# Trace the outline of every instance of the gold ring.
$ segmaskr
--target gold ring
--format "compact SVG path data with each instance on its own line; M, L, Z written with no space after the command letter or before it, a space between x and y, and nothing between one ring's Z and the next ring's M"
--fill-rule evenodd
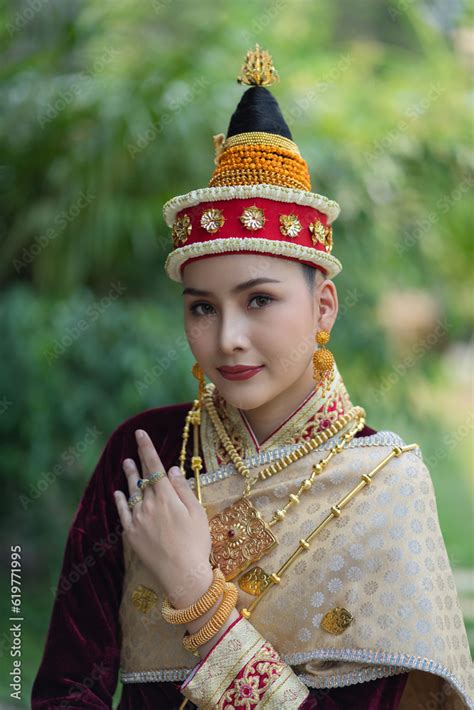
M161 471L162 472L156 472L150 475L148 480L152 483L154 483L162 478L166 477L166 473Z
M143 501L143 497L139 492L128 498L128 505L131 510L138 502L139 502Z

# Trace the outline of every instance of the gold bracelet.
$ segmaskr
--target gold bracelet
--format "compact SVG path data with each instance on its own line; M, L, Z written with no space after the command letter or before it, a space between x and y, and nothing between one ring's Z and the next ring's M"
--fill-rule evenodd
M223 591L225 583L225 578L223 573L218 566L213 569L213 580L207 591L193 604L183 609L176 609L172 607L168 598L166 596L163 600L161 613L165 621L172 624L181 624L188 623L197 619L211 609Z
M235 584L228 582L225 587L223 600L214 615L195 633L191 635L186 633L182 640L184 647L188 650L194 653L198 647L203 645L213 637L222 627L230 615L236 604L238 597L238 590Z

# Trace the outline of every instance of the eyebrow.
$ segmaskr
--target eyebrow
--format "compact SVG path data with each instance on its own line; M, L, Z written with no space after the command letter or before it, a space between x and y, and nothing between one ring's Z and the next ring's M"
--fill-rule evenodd
M262 278L251 279L236 286L232 289L231 293L237 293L245 290L251 287L265 283L281 283L281 281L273 279L260 277ZM204 290L192 288L185 288L182 293L182 295L189 294L187 295L204 296L209 296L213 295L212 292Z

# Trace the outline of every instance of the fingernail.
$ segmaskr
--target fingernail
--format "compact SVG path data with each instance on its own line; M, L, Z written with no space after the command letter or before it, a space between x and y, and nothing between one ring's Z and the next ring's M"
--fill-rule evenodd
M137 430L136 433L138 439L143 439L145 434L143 430Z
M182 475L180 470L179 467L173 466L170 470L169 475L173 477L177 477Z

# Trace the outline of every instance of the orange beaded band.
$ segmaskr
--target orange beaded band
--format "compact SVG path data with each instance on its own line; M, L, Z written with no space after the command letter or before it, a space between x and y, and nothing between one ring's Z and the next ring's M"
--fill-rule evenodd
M272 172L261 170L226 170L215 177L209 182L209 187L216 187L242 185L248 185L261 184L276 185L308 191L308 185L286 175L276 172Z
M161 613L165 621L172 624L181 624L188 623L197 619L211 609L221 594L224 589L225 583L225 577L219 567L213 568L213 581L208 589L196 602L184 609L174 609L166 596L163 600Z
M272 153L292 158L296 163L305 164L306 162L302 156L297 154L291 150L283 147L261 142L248 145L235 145L224 150L222 155L222 159L227 156L232 155L254 155L262 153Z
M223 152L218 166L215 172L218 172L224 165L247 166L260 166L264 167L268 164L287 166L296 172L301 172L309 175L306 161L301 157L287 150L264 145L256 145L254 146L236 146Z
M186 633L182 640L183 646L188 650L195 653L197 648L205 644L219 631L230 615L236 604L238 597L238 591L236 585L230 582L226 582L224 589L224 594L222 602L214 614L208 622L195 633L191 635Z
M223 151L219 159L219 163L213 174L208 187L237 184L233 180L244 178L243 184L251 184L257 182L295 187L308 191L311 189L311 181L307 164L302 157L283 147L263 144L253 145L236 145Z

